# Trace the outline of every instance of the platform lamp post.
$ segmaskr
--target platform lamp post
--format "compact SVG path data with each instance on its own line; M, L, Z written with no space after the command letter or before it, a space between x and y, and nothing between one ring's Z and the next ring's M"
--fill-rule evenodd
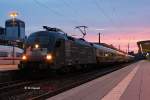
M119 44L118 49L121 50L120 45L120 43ZM118 42L120 42L120 40L120 39L119 37Z
M131 38L129 38L127 48L128 54L130 51L130 46Z
M12 12L8 15L12 18L13 18L13 25L15 20L15 19L18 15L18 13L16 12Z
M98 34L99 38L98 37L99 41L99 45L101 42L101 34L103 34L99 32Z
M101 44L101 42L102 32L99 32L98 35L98 43ZM97 31L102 31L106 29L104 29L94 29Z
M15 26L15 19L18 15L18 13L16 12L12 12L8 15L13 19L13 26ZM14 61L15 53L15 46L16 42L14 41L11 42L13 46L13 56L12 54L13 58L13 62L11 63L15 64L15 59Z

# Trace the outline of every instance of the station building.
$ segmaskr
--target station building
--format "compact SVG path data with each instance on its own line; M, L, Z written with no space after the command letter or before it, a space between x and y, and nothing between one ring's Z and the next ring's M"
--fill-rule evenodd
M21 40L21 41L25 39L25 22L24 22L20 20L15 18L16 19L12 19L6 20L5 25L5 31L6 29L5 34L5 39L7 40L11 40L9 41L14 40Z
M18 57L18 55L20 56L23 50L21 49L23 44L25 40L25 22L24 22L21 20L14 18L16 19L10 19L5 21L5 28L1 27L0 28L0 57L10 57L14 54L11 54L14 53L15 57ZM14 48L14 52L13 53L13 48ZM21 52L19 51L17 50L21 50Z
M1 27L0 28L0 35L4 34L5 32L5 28Z
M146 41L141 41L137 42L138 47L139 49L139 53L140 53L149 58L150 58L150 40L144 40Z
M0 39L4 39L5 37L5 28L1 27L0 28Z

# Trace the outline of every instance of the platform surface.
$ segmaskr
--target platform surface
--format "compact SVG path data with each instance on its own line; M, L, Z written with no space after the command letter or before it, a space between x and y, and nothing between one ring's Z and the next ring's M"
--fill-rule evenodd
M18 70L18 64L19 64L19 60L14 60L14 62L13 62L13 60L2 60L0 59L0 71L10 71L10 70ZM13 64L14 63L14 64Z
M13 63L17 65L18 64L20 63L20 60L13 60L15 61L11 60L4 60L0 59L0 65L12 65Z
M47 100L150 100L150 62L148 61L143 60L138 62L137 62L121 69L106 75L102 77L96 79L87 83L83 84L79 86L64 92L50 98Z
M124 93L121 97L121 100L150 100L150 61L143 61L145 62L141 62L140 66L135 76L130 83Z
M14 64L15 65L11 64L8 64L10 65L0 65L0 72L3 71L18 70L18 65Z

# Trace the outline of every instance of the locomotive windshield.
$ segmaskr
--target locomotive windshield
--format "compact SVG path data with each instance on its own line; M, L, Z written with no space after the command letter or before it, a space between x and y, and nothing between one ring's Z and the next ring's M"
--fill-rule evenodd
M48 44L50 41L49 37L45 35L38 36L34 35L30 37L29 38L27 42L29 44L34 44L36 42L42 44Z
M43 31L44 32L40 31L42 32L37 32L30 35L27 40L27 44L26 42L27 47L32 46L36 44L39 44L41 48L45 48L52 49L53 45L54 47L54 40L55 42L54 38L55 39L53 35L52 35L47 32Z

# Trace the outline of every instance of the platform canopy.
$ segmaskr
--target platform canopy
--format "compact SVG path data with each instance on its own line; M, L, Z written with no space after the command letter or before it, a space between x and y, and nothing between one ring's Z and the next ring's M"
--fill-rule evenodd
M147 41L141 41L137 42L139 49L139 53L150 53L150 40L145 40Z

